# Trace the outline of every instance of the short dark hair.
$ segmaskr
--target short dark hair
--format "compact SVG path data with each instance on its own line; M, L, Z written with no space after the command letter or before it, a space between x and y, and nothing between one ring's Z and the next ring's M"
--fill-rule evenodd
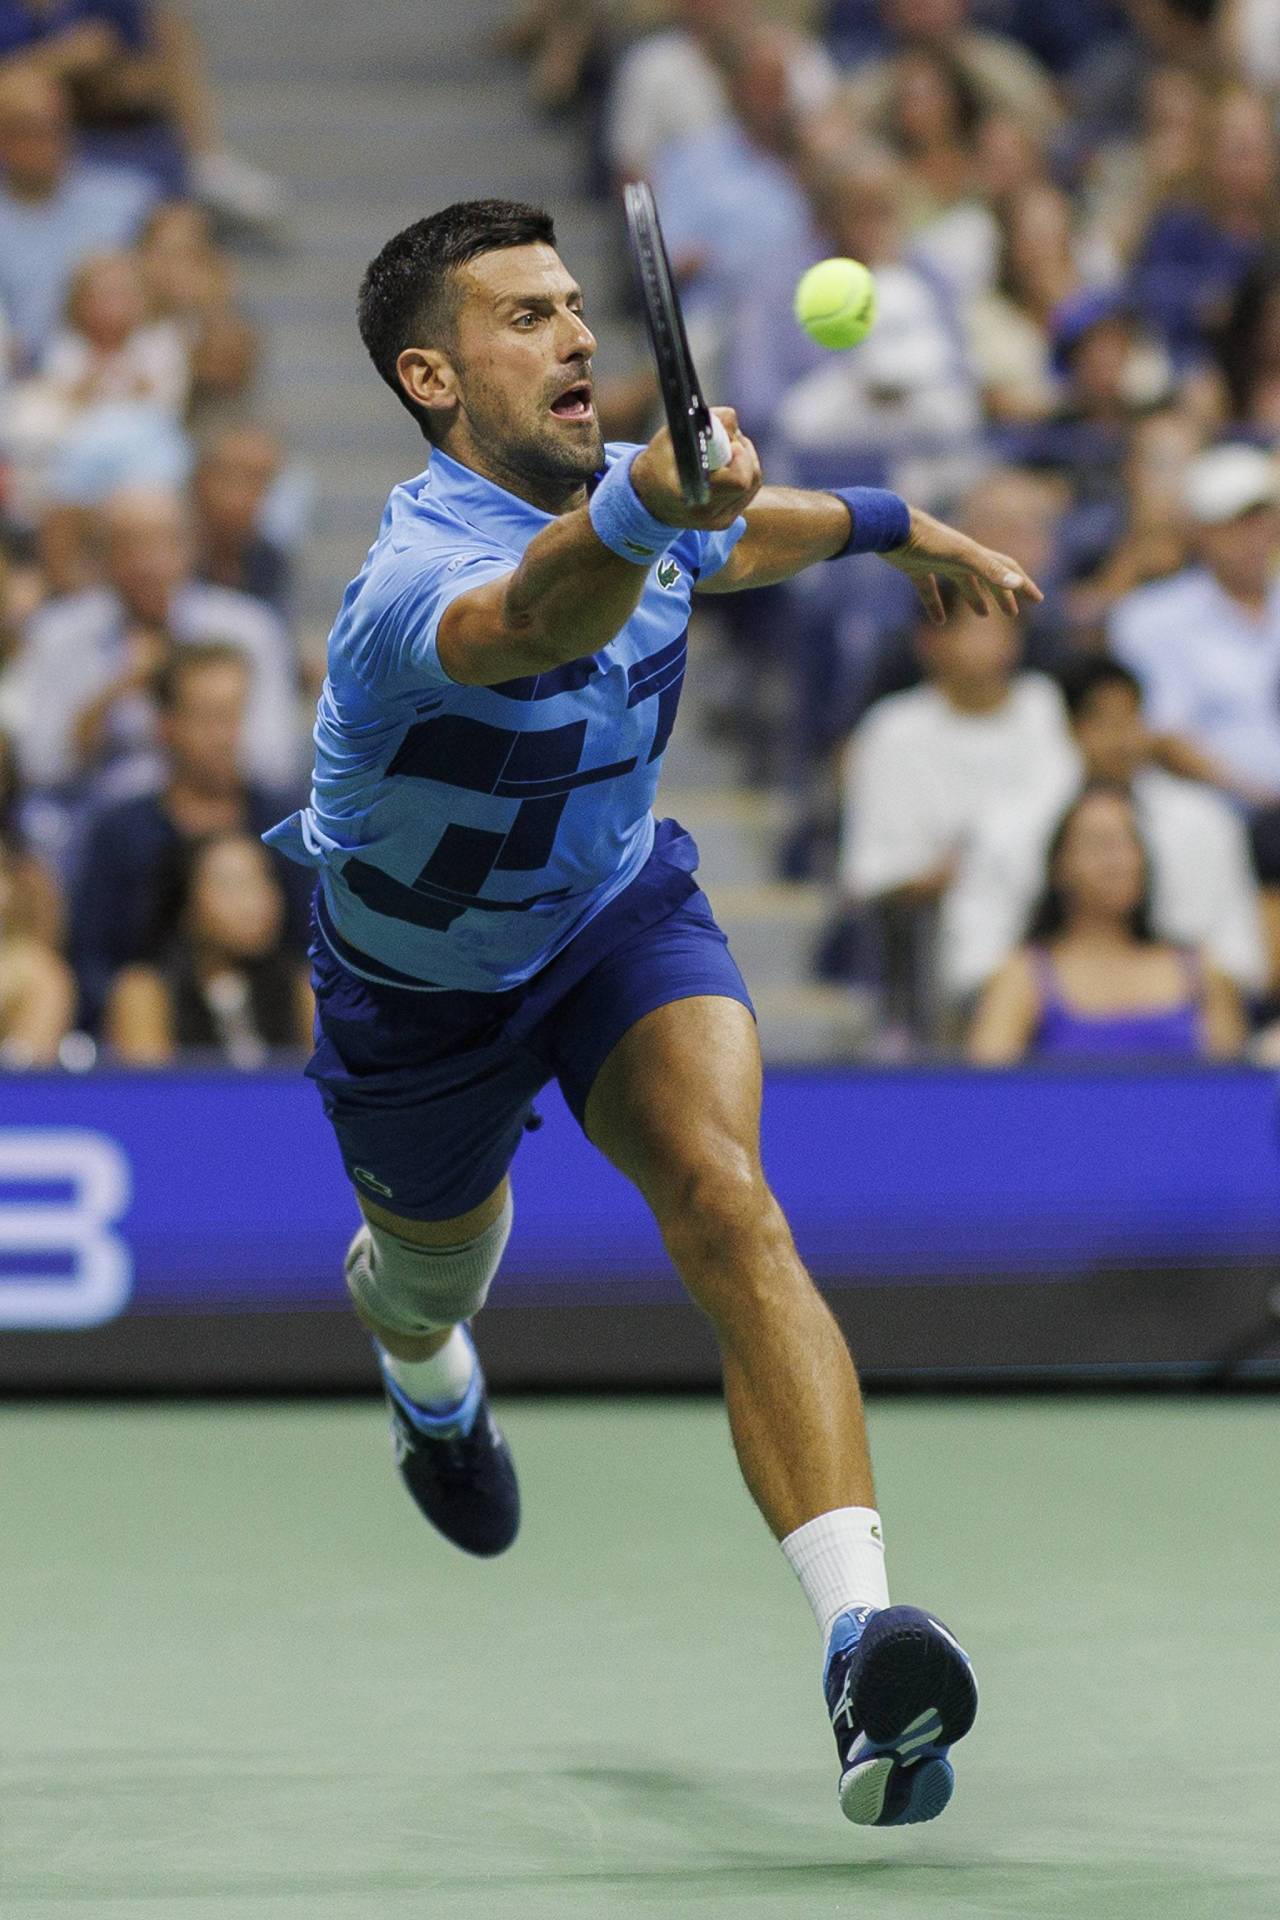
M1074 820L1083 806L1098 795L1107 795L1122 801L1129 811L1142 860L1142 892L1129 917L1129 930L1133 939L1142 944L1156 944L1159 937L1154 926L1152 900L1152 877L1150 855L1141 830L1133 797L1125 787L1108 780L1090 780L1084 784L1057 823L1046 851L1044 888L1031 913L1025 937L1025 944L1039 947L1058 937L1066 928L1068 917L1067 900L1055 877L1055 869Z
M1110 686L1123 687L1131 693L1136 703L1141 705L1143 692L1140 680L1126 665L1110 656L1103 654L1082 656L1065 664L1058 674L1059 684L1068 713L1073 721L1077 720L1098 690Z
M153 677L152 691L158 710L168 714L177 707L185 677L210 667L232 665L251 679L251 664L244 649L229 641L212 640L205 642L175 645Z
M455 203L405 228L388 241L367 268L359 290L358 319L360 334L378 372L417 422L427 440L435 439L430 415L409 396L399 378L396 362L405 348L431 338L447 338L452 316L448 275L485 252L537 243L556 246L553 218L544 210L525 203L489 199Z

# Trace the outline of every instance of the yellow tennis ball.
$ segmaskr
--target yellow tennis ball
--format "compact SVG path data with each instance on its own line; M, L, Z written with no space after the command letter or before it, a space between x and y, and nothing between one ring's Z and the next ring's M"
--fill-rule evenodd
M793 308L799 325L819 344L829 349L848 348L860 343L870 331L876 318L876 292L874 278L866 266L852 259L836 257L825 260L808 269L797 284Z

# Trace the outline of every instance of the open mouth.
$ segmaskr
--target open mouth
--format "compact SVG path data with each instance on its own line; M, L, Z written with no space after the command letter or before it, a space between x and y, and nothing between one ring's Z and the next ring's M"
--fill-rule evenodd
M570 387L552 403L550 410L556 417L569 420L586 420L593 417L592 390L590 382L581 382Z

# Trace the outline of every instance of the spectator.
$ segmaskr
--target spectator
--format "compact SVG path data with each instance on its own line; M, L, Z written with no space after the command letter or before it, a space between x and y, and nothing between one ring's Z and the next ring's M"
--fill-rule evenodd
M1131 294L1145 318L1162 334L1180 364L1202 355L1211 333L1224 322L1242 281L1277 235L1277 144L1272 111L1265 98L1236 87L1216 102L1210 112L1199 172L1201 189L1197 197L1172 200L1157 211L1143 239L1131 273Z
M937 976L933 946L939 906L953 883L966 840L992 815L1034 809L1041 794L1060 790L1070 781L1074 763L1060 695L1050 679L1017 667L1021 639L1013 622L998 612L982 617L962 605L944 627L920 625L918 643L929 676L927 685L885 698L872 707L852 737L845 774L842 876L846 894L878 918L888 954L889 1004L917 1038L936 1036Z
M893 58L904 49L924 48L943 52L955 61L974 95L981 111L1006 113L1028 127L1037 139L1049 138L1061 123L1061 110L1052 82L1030 52L1006 36L972 27L970 0L883 0L881 13L888 55L857 66L846 85L845 101L855 127L884 134L894 83Z
M1175 769L1220 785L1252 806L1280 798L1280 584L1277 579L1280 520L1275 462L1256 448L1237 444L1218 447L1199 456L1189 470L1185 494L1194 563L1166 580L1140 588L1117 602L1107 623L1111 648L1141 680L1150 723L1158 734L1170 736L1164 751Z
M0 838L0 1070L56 1065L61 1044L70 1028L75 1004L74 982L69 968L53 948L29 931L32 915L24 894L20 865L10 847Z
M1173 776L1154 763L1154 743L1143 719L1140 684L1128 668L1103 656L1075 660L1061 675L1078 763L1059 789L1042 794L1038 805L988 818L966 844L944 912L942 959L947 996L961 1005L970 1000L1012 950L1028 922L1045 869L1046 849L1057 822L1079 784L1104 784L1130 794L1151 858L1151 923L1161 939L1202 952L1247 995L1258 995L1267 979L1259 899L1244 828L1234 807L1212 788Z
M798 275L820 255L806 196L794 168L796 121L786 63L786 42L775 29L756 28L730 42L725 53L725 83L734 118L666 150L654 171L653 185L675 271L687 287L686 308L691 327L700 330L699 365L710 390L731 392L746 432L767 435L777 401L789 380L817 354L791 318L790 300Z
M836 248L874 265L877 283L877 324L858 352L830 356L788 390L778 412L779 431L792 459L839 454L865 465L872 456L881 464L873 475L931 510L944 510L973 479L982 459L979 444L981 413L973 378L939 284L904 255L901 226L902 172L888 156L856 152L826 174L820 202Z
M1246 431L1256 432L1273 441L1280 440L1280 247L1273 247L1254 266L1239 286L1226 323L1214 342L1227 390L1230 419Z
M150 296L157 315L177 325L186 343L192 382L191 418L194 425L218 408L241 399L254 381L260 347L256 332L237 306L234 279L228 260L214 247L209 216L192 202L170 201L155 208L142 231L140 254Z
M751 13L737 0L675 0L670 25L640 38L622 54L617 66L606 115L605 140L615 173L621 181L651 178L661 155L669 148L698 138L728 120L731 112L723 75L724 47L751 23ZM829 56L816 40L792 31L779 34L778 44L785 68L788 100L802 119L826 109L836 95L837 75Z
M104 433L112 448L112 465L127 457L124 451L139 436L147 443L146 459L150 460L152 435L174 435L185 404L189 377L186 353L179 333L169 322L157 322L150 313L138 262L128 253L91 255L76 271L68 297L65 326L46 348L39 376L24 383L11 397L6 438L15 462L11 512L28 527L39 523L53 487L56 456L63 456L56 470L64 500L67 471L83 465L86 444L96 448Z
M263 530L263 509L284 465L279 439L264 427L247 423L224 429L211 440L196 467L193 484L198 550L197 577L205 582L254 596L284 616L288 612L292 583L292 557Z
M13 930L32 939L42 947L57 951L61 948L65 930L65 915L61 889L52 868L32 847L16 754L10 735L0 732L0 849L7 864L9 894L8 921Z
M977 291L967 308L968 346L988 416L995 422L1023 423L1049 418L1060 396L1052 362L1049 336L1053 315L1079 286L1081 277L1070 201L1058 188L1046 183L1032 183L1004 200L1000 217L1001 240L994 285Z
M219 832L261 834L295 804L294 797L247 782L242 769L242 746L250 677L243 652L223 642L180 648L157 679L158 737L164 760L164 783L151 792L102 806L89 819L80 850L72 893L71 957L80 984L84 1022L97 1025L112 976L123 966L149 958L162 878L182 847ZM305 954L311 877L307 871L272 855L287 900L285 943L298 956Z
M181 1049L215 1050L231 1065L247 1070L263 1065L272 1048L306 1048L310 1043L313 1010L305 968L284 949L285 898L267 852L259 840L236 830L212 835L183 850L174 871L166 915L169 932L158 965L127 967L116 979L106 1010L105 1031L110 1048L123 1063L150 1066L169 1064Z
M1111 607L1120 598L1144 585L1170 576L1187 563L1187 534L1183 503L1190 464L1203 447L1203 432L1190 412L1166 406L1134 423L1122 472L1121 523L1095 569L1070 592L1070 617L1077 634L1093 644ZM1020 551L1006 542L1003 550Z
M300 735L295 666L287 634L272 609L244 594L194 580L192 528L180 499L170 494L139 489L114 495L101 515L106 584L44 607L30 623L20 653L0 684L0 710L12 720L26 779L34 786L60 787L110 765L129 774L135 787L155 778L153 679L176 644L225 639L242 648L255 675L245 739L246 769L265 784L289 782L298 768Z
M38 70L18 67L0 71L0 302L28 368L35 366L58 325L75 270L88 254L130 245L155 194L149 182L139 174L73 159L67 101L60 84Z
M162 192L193 191L228 222L273 231L286 209L281 184L222 145L198 36L178 8L145 0L77 0L39 4L26 0L0 0L0 55L18 59L69 86L81 141L91 158L147 173Z
M977 135L982 113L978 95L956 57L938 45L918 45L903 50L894 63L886 117L886 137L904 165L906 230L915 256L935 270L959 299L968 300L993 282L1000 238L995 217L981 197Z
M1085 164L1082 180L1085 228L1119 260L1131 260L1156 210L1166 204L1183 204L1195 198L1206 142L1210 101L1208 85L1199 74L1179 66L1156 66L1143 76L1140 126L1100 142Z
M1133 801L1126 789L1095 782L1072 803L1051 838L1046 863L1047 882L1023 946L1004 963L983 994L968 1039L969 1058L981 1065L1007 1065L1026 1059L1229 1059L1242 1053L1246 1032L1239 996L1233 983L1192 952L1161 940L1154 931L1150 903L1149 863Z
M1010 430L1001 439L1011 455L1062 477L1071 498L1057 538L1064 577L1074 579L1094 573L1123 530L1125 515L1124 473L1135 420L1166 397L1170 375L1162 350L1144 337L1123 294L1117 289L1082 289L1062 302L1051 315L1050 332L1053 365L1060 382L1060 399L1049 422Z

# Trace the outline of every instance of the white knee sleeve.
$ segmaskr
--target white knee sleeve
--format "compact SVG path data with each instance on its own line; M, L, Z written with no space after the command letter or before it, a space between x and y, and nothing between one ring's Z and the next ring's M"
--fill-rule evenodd
M513 1219L513 1206L509 1189L502 1209L494 1221L472 1240L454 1246L422 1246L410 1244L385 1229L365 1222L352 1240L346 1256L345 1273L348 1290L366 1318L379 1328L413 1337L440 1331L472 1317L483 1305L509 1238Z

